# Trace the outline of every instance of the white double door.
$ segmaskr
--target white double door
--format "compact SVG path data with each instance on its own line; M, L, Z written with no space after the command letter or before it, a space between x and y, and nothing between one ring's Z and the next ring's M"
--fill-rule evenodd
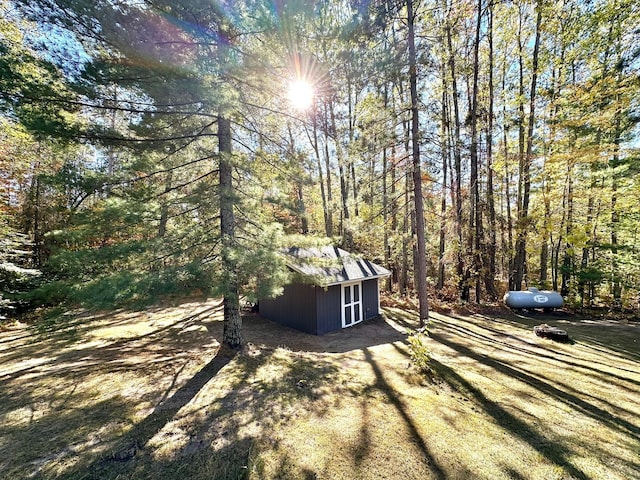
M344 284L342 286L342 326L343 328L351 326L360 322L363 320L362 309L362 285L361 281L356 283Z

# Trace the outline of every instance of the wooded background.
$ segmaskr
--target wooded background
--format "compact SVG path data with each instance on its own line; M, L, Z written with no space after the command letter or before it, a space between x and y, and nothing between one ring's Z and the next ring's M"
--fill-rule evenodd
M640 8L635 0L556 1L346 0L138 0L0 0L0 301L5 307L51 305L64 302L100 307L134 305L195 291L225 297L225 317L237 315L238 294L256 298L277 291L288 276L278 249L325 237L392 270L386 289L404 294L418 293L471 302L495 301L507 290L534 286L559 290L571 304L637 308L640 292L640 194L638 124L640 109ZM315 95L311 109L298 111L287 105L287 82L299 78L313 84Z

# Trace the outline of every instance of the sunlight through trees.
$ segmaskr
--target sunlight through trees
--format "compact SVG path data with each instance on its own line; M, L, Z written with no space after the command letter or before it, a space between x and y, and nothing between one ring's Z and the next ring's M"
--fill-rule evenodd
M393 272L386 288L404 295L419 294L427 319L427 297L478 303L497 300L505 290L535 286L559 290L571 305L637 308L640 277L638 110L640 103L639 11L631 0L496 3L488 0L369 1L272 2L146 1L136 3L88 2L73 0L0 0L0 231L3 236L26 235L24 268L40 268L43 274L21 286L2 284L3 302L26 308L63 302L99 306L136 305L187 294L224 296L230 300L229 321L237 326L228 343L240 343L239 301L277 294L290 275L278 251L285 245L322 241L357 251Z

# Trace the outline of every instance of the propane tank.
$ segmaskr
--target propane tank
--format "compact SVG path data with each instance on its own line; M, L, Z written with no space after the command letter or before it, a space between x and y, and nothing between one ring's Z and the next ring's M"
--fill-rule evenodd
M564 302L562 297L558 292L545 290L541 291L534 287L530 287L525 291L509 291L505 294L503 299L506 305L514 309L524 309L541 308L545 309L560 308L562 307Z

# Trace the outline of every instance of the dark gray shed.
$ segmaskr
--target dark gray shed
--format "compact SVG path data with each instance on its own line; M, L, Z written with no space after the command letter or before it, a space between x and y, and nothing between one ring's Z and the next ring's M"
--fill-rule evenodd
M262 316L282 324L309 333L319 335L351 326L376 316L380 313L378 280L391 275L388 270L374 263L335 247L303 248L292 247L285 252L288 256L288 265L295 273L295 281L285 286L282 295L274 298L260 299L259 304L259 311Z

